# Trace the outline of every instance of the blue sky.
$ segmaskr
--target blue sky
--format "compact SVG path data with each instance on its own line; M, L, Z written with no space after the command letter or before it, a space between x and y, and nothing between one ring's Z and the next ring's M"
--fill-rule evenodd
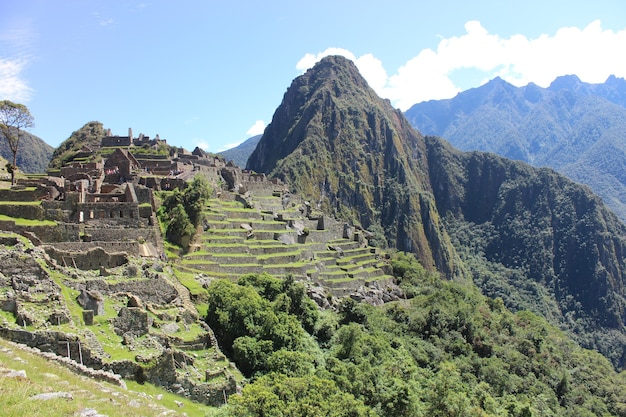
M99 120L115 134L126 135L130 126L134 134L159 135L171 144L193 150L197 145L214 152L230 147L261 131L269 123L291 81L326 54L339 53L353 59L372 87L402 111L419 101L452 97L459 91L478 86L497 75L519 86L532 82L546 87L557 75L576 74L585 82L601 83L611 74L626 78L626 4L623 0L565 1L407 1L333 0L303 1L81 0L0 0L0 98L27 104L36 121L32 132L54 147L90 120Z

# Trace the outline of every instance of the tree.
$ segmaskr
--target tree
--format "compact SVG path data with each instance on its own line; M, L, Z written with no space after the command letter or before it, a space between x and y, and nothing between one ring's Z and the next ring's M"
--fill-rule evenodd
M13 156L13 163L7 168L11 174L11 179L13 185L16 181L15 175L17 167L17 155L22 129L34 126L34 120L28 109L25 105L14 103L8 100L4 100L0 102L0 130L6 139Z

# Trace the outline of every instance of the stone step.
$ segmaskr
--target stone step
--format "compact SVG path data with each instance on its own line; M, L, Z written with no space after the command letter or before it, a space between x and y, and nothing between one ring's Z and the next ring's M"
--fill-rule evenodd
M248 247L249 246L243 243L222 243L218 244L207 245L203 246L200 252L210 254L232 254L249 253ZM193 252L186 255L188 257L198 256L197 252Z
M346 239L337 239L335 240L331 240L327 242L328 246L331 247L337 247L344 251L350 250L357 249L361 247L361 244L358 242Z
M275 276L279 275L284 276L289 275L289 274L303 278L306 278L307 265L301 265L295 264L291 265L285 264L283 265L263 265L263 272L265 272Z
M279 222L258 220L242 219L229 219L230 228L234 228L241 227L241 224L246 224L250 226L252 230L267 231L280 231L287 230L285 223Z
M202 244L232 244L243 243L245 240L245 238L240 236L233 236L221 235L213 233L204 233L201 240Z
M209 234L209 235L213 234L217 235L226 236L238 236L242 238L247 238L248 232L243 229L239 228L237 229L210 229L205 232Z
M268 255L292 252L299 249L300 246L304 249L304 245L298 245L299 244L291 245L287 245L274 241L275 243L272 245L254 245L252 244L248 245L248 250L250 254L257 255Z
M222 221L226 220L227 216L221 212L214 212L210 211L212 212L207 212L203 213L203 216L209 221Z
M373 254L369 253L363 253L358 255L350 256L337 257L337 265L350 264L358 264L370 261L374 264L378 261Z
M204 268L200 269L203 273L207 273L209 275L213 273L222 274L235 274L258 273L262 273L264 268L260 265L255 263L254 264L213 264L207 265Z
M223 209L222 213L224 213L228 218L233 219L238 219L259 220L263 220L262 214L258 210L250 209L245 209Z
M257 257L253 255L246 253L214 253L206 255L207 259L217 263L221 265L238 264L257 264L258 262Z
M262 255L257 257L257 261L261 264L266 265L270 265L291 263L302 262L302 253L298 251L299 252L282 253L266 255Z

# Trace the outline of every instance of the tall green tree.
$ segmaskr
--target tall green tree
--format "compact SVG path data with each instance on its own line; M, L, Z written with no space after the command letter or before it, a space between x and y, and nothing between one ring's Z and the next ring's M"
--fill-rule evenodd
M22 104L14 103L8 100L0 101L0 130L6 139L13 156L13 162L9 168L11 175L12 184L15 184L16 180L15 174L17 169L17 154L23 129L34 126L34 119L27 107Z

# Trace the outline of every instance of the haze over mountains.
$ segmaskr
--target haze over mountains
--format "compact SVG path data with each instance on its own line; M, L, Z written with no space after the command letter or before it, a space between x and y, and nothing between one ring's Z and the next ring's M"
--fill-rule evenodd
M574 74L557 78L548 88L542 88L532 83L524 87L516 87L499 78L492 80L483 86L460 93L456 97L446 100L435 100L416 104L404 113L412 125L425 134L441 136L461 150L476 150L493 152L505 157L555 169L576 181L590 186L622 220L626 219L626 120L626 80L611 76L603 84L590 84L582 82Z

